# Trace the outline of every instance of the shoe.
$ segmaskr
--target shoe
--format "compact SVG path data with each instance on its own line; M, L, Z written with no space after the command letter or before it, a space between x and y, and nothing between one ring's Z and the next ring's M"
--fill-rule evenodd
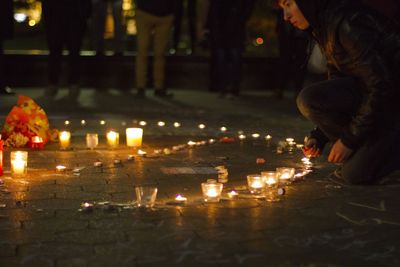
M144 98L146 97L145 93L145 89L143 88L138 88L136 94L134 95L138 98Z
M165 98L169 98L173 97L173 94L169 92L168 93L166 89L155 89L154 94L154 96L159 97Z
M13 95L16 93L9 87L7 86L2 89L0 89L0 94L3 95Z

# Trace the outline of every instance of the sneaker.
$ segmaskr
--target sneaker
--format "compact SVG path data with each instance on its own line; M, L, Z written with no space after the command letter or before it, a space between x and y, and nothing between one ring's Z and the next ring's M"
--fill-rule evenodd
M154 96L164 98L169 98L173 97L173 94L164 89L156 89L154 92Z
M0 89L0 94L3 95L14 95L15 93L10 87L6 86L4 88Z

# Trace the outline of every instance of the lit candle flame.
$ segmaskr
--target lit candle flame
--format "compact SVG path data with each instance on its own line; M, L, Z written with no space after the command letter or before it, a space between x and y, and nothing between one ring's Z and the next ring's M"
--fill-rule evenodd
M187 198L179 194L178 194L175 199L177 201L182 202L187 201Z
M174 122L174 127L176 128L178 128L182 125L178 122Z

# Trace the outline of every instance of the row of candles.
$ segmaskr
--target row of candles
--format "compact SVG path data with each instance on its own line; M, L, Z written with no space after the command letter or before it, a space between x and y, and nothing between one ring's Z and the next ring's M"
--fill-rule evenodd
M143 135L143 128L126 128L126 143L128 147L141 147L142 143ZM71 132L67 131L61 131L59 134L60 149L69 149L71 142ZM106 133L107 144L111 147L115 147L119 145L119 133L115 131L110 131ZM93 149L98 146L99 138L97 133L86 133L86 144L88 148Z

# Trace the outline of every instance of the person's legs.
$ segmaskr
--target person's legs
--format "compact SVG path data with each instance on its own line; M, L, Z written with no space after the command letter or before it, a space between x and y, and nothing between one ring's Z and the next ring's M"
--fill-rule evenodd
M114 53L117 54L122 54L123 50L123 45L124 31L122 23L122 0L116 0L112 2L112 10L114 26Z
M138 50L136 60L136 84L138 91L143 92L147 84L148 55L148 51L151 37L152 30L154 22L154 17L147 13L137 9L136 13L137 35L137 48Z
M69 22L69 26L68 39L67 44L69 53L68 58L68 76L69 92L69 96L71 100L75 100L78 98L80 90L79 86L80 78L80 70L81 64L80 52L86 27L86 20L82 19L72 18Z
M348 78L341 78L332 80L324 81L317 83L303 89L299 94L297 98L297 105L301 113L323 131L328 138L332 141L337 140L341 135L344 129L350 121L352 116L359 106L361 99L361 94L359 86L354 79Z
M188 0L188 15L189 29L190 41L191 53L194 53L195 51L196 46L197 42L197 5L196 0Z
M217 48L215 52L215 69L218 87L219 92L221 97L228 93L228 84L229 74L231 71L231 64L229 60L228 54L228 50L225 48Z
M105 22L107 11L107 2L104 0L92 0L93 5L92 28L93 32L92 34L93 38L94 50L96 51L96 55L102 55L104 52L104 40Z
M241 48L232 48L230 49L231 67L231 73L229 78L230 80L230 92L234 95L238 96L240 91L241 76L242 60L242 55Z
M161 90L166 91L165 78L165 54L173 21L173 16L171 15L164 17L158 19L154 29L154 63L153 68L154 86L156 91Z
M349 160L344 163L341 170L342 179L351 184L369 184L375 182L379 179L389 174L393 171L400 168L400 157L397 155L398 147L397 143L400 136L400 131L391 131L389 132L385 132L373 137L356 151Z
M184 0L177 0L179 1L175 1L176 5L175 7L174 18L173 38L173 42L172 46L173 50L170 52L175 53L177 52L180 39L182 23L183 12Z

